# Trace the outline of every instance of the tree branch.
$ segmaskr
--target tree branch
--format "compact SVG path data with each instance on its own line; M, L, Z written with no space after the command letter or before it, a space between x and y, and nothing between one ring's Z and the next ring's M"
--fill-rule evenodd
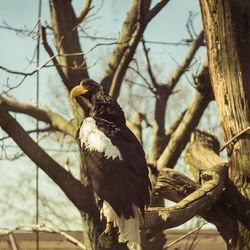
M28 134L35 133L39 133L50 132L55 131L57 130L53 127L50 126L48 127L38 129L26 130L27 135ZM6 139L10 138L10 136L6 136L1 138L0 137L0 141L2 141Z
M228 189L228 181L227 164L218 156L219 150L219 144L215 137L200 131L196 131L192 137L190 144L187 150L187 155L184 159L188 159L188 164L193 166L200 174L201 187L197 184L175 170L164 168L160 171L158 181L155 188L158 193L163 197L175 202L180 202L176 205L178 210L181 203L184 209L183 214L181 210L175 215L175 206L168 208L171 210L161 211L163 215L158 215L161 216L166 215L166 218L161 218L158 221L160 226L164 228L168 228L180 223L178 216L184 216L184 221L189 218L190 214L186 216L186 212L189 210L191 214L202 216L204 218L215 225L227 243L230 239L235 240L233 237L235 230L236 223L232 220L232 208L225 200L225 196L227 193L231 193L231 189ZM211 194L215 197L206 197L204 197ZM192 199L195 206L192 208ZM211 198L212 206L208 200ZM154 222L154 218L150 218L152 222ZM202 204L198 205L199 201ZM223 195L220 194L224 191ZM156 211L151 213L157 213Z
M180 201L198 189L200 186L189 178L184 175L178 171L175 170L170 168L164 168L160 171L155 188L155 191L160 194L160 196L166 199L170 200L174 202L178 202Z
M59 55L63 55L59 57L59 64L66 66L62 70L67 80L68 81L64 82L66 86L70 91L75 85L79 84L82 79L89 77L84 56L81 49L78 36L77 29L75 29L76 20L74 11L70 1L64 0L59 1L55 0L50 0L50 6L51 22L53 30L55 41L56 47ZM75 54L74 56L62 56L66 54ZM84 68L79 68L79 66L84 66ZM76 54L81 53L77 56Z
M33 229L31 230L36 231L50 233L56 233L60 235L68 241L75 245L81 249L86 250L86 246L79 241L75 238L67 233L59 230L55 228L44 225L38 224L21 224L11 229L6 232L0 234L0 236L10 235L14 233L17 230L28 228Z
M79 16L77 18L76 16L75 23L77 25L78 25L84 20L88 13L91 9L91 6L92 0L86 0L86 2Z
M80 181L76 179L70 174L62 167L42 149L39 145L34 142L31 138L13 117L11 116L3 105L0 105L0 125L5 132L12 138L24 153L46 173L63 191L76 207L92 216L97 221L99 217L98 210L93 201L93 194L91 188L88 186L84 186Z
M131 129L136 136L137 138L141 143L141 144L143 143L142 140L142 128L141 123L143 119L143 115L141 113L137 112L136 112L134 121L128 120L127 118L126 122L127 126Z
M199 215L209 210L212 206L220 197L226 182L227 178L227 169L225 163L213 166L208 170L203 171L201 177L203 184L202 186L179 202L175 205L168 208L152 208L147 210L146 212L144 228L150 229L151 233L154 234L162 230L178 226L184 223L192 218L197 215Z
M169 1L170 0L163 0L159 1L152 9L151 8L147 14L146 19L145 17L145 22L148 23L158 14L161 10Z
M0 97L0 106L4 107L6 110L14 112L26 114L40 121L50 124L52 128L63 132L73 137L75 137L77 129L77 124L73 123L75 122L70 122L65 119L60 115L50 110L46 110L40 109L28 104L21 103L13 99L7 99L1 96Z
M48 43L46 33L46 27L42 26L41 27L41 40L44 47L46 51L52 60L53 63L56 68L58 73L60 76L62 80L65 84L66 86L68 83L68 81L63 71L61 66L60 66L58 61L52 49Z
M169 88L169 89L173 89L179 80L180 78L187 69L191 62L194 57L195 54L199 48L203 43L204 35L203 30L199 35L196 40L193 41L191 45L188 53L184 61L179 66L175 71L171 77L167 80L167 84Z
M144 31L148 23L156 14L151 16L147 21L145 18L148 13L151 1L147 0L143 0L137 1L138 0L133 0L129 11L125 21L124 22L122 30L117 42L117 47L115 48L107 66L104 78L103 77L102 82L107 92L116 99L118 97L122 81L126 72L127 68L133 57L139 42ZM161 10L159 9L157 13Z
M146 45L144 40L142 37L141 43L142 41L143 50L145 55L145 59L148 72L151 79L151 81L154 87L157 89L158 85L157 81L154 75L151 65L148 53L149 53L149 49L146 48Z
M212 92L210 84L210 80L208 72L208 69L205 65L202 71L197 79L197 90L191 105L186 112L181 122L176 130L172 135L170 140L163 152L157 161L157 167L159 170L164 167L169 167L173 168L180 155L182 151L185 147L189 140L191 134L194 129L198 124L201 117L204 111L212 98Z
M151 151L149 159L150 163L162 167L162 161L166 161L166 163L170 163L167 161L167 157L175 157L175 155L170 152L162 154L163 148L163 142L162 138L164 138L165 128L165 112L168 99L173 90L180 78L185 72L187 68L190 64L195 54L199 47L202 43L203 39L203 31L199 36L192 44L190 48L189 52L187 56L183 62L176 70L168 81L168 83L164 85L155 85L157 92L155 106L155 111L153 127L152 136L152 140ZM179 147L181 150L176 156L178 160L178 158L180 153L185 146L188 141L191 131L190 129L189 133L184 133L181 135L187 135L183 147ZM201 105L200 114L201 116L203 112L209 101L206 101L203 105L203 110ZM185 120L189 116L189 112L185 114ZM176 138L170 140L175 143ZM171 150L173 150L174 145L171 145ZM199 119L198 117L197 123L195 126L198 124ZM200 103L197 103L196 105L200 105ZM197 102L199 98L197 96ZM172 167L170 164L168 167ZM156 163L157 159L159 162ZM203 74L204 69L201 74ZM193 107L191 105L190 109ZM207 86L207 82L205 85Z

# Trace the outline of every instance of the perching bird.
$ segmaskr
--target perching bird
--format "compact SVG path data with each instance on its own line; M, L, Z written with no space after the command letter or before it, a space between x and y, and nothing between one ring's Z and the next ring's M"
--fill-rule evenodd
M139 141L126 125L124 114L118 103L105 93L102 86L90 78L81 82L81 84L73 88L70 94L72 98L82 96L86 98L90 101L91 107L89 117L84 119L79 131L79 137L84 159L84 167L91 182L95 193L103 201L102 212L108 223L113 223L113 225L119 229L119 241L127 241L140 243L139 224L139 212L144 216L144 209L150 204L150 190L151 186L148 174L144 151Z

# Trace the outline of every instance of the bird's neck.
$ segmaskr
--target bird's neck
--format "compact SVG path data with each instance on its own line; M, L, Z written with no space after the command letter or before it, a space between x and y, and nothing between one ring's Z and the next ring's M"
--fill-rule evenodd
M98 92L97 94L93 96L91 102L92 102L92 106L90 112L90 116L93 117L97 117L105 119L116 123L117 124L124 124L126 123L124 113L118 103L114 101L111 97L107 95L102 92Z

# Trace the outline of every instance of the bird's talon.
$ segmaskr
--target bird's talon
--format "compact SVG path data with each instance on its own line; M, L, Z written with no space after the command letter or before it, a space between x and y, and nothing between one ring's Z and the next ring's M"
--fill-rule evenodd
M112 223L108 222L107 221L106 227L103 233L99 236L99 240L98 240L101 247L105 248L109 248L116 243L118 239L118 235L117 228L114 228Z

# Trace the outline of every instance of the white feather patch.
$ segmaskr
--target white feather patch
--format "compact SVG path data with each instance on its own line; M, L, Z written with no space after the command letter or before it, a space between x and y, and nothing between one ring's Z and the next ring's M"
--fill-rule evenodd
M110 205L108 202L104 201L102 209L103 213L107 220L107 222L113 222L114 226L117 226L119 229L119 234L120 232L119 238L119 242L124 242L129 241L130 243L134 242L139 244L141 243L140 239L139 222L140 224L139 217L139 211L138 207L134 206L133 207L135 218L125 219L123 216L119 217L114 210Z
M84 145L87 149L91 150L95 150L101 153L104 153L105 157L114 159L116 158L120 158L118 159L122 160L122 157L120 152L118 148L112 144L111 140L107 137L106 137L104 133L97 128L95 120L91 117L89 117L84 120L80 129L79 137L82 147L84 143Z

